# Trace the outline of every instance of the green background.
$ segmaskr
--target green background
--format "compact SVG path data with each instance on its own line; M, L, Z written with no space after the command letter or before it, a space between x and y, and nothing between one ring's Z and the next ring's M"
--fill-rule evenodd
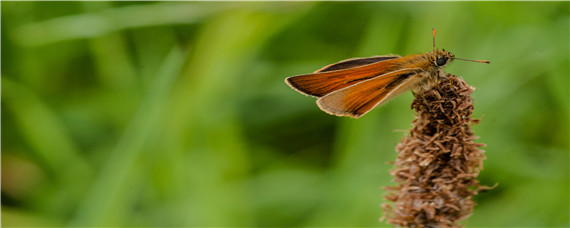
M492 64L455 61L445 71L461 76L475 88L475 117L484 119L474 129L488 156L479 179L485 185L499 184L497 188L478 195L474 214L463 223L469 226L569 226L569 2L563 2L134 2L2 2L2 226L388 226L378 220L381 215L380 203L384 203L382 186L392 185L388 162L396 159L394 148L410 126L414 114L410 109L412 93L406 93L357 120L327 115L318 109L313 98L298 94L283 83L285 77L311 72L325 65L347 58L391 54L407 55L432 51L432 28L438 29L437 47L452 51L459 58L491 60Z

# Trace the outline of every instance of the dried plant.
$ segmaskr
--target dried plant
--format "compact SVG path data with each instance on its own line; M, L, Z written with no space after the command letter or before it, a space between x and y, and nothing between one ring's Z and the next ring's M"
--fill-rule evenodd
M384 218L390 224L405 227L461 227L457 222L471 215L474 205L472 197L488 187L481 186L476 178L483 166L482 162L485 158L484 151L478 148L486 145L473 142L477 137L470 128L470 124L477 124L479 120L470 118L473 111L473 102L471 96L474 89L456 76L448 75L432 88L424 92L415 94L415 99L412 104L412 108L418 113L413 122L413 127L408 134L396 148L399 154L394 164L396 168L390 172L398 186L385 187L389 194L385 197L394 204L383 204Z

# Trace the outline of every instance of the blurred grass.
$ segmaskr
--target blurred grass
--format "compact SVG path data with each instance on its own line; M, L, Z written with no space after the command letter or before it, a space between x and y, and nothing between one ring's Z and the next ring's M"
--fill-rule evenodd
M285 77L309 72L342 59L395 53L402 55L431 51L431 28L438 28L437 46L451 51L461 58L488 59L493 63L488 65L456 61L446 71L461 76L475 87L476 116L483 117L482 124L473 127L486 147L488 159L480 178L483 184L500 186L478 196L474 214L464 223L468 226L569 226L569 43L569 2L174 2L2 2L2 55L2 226L386 226L378 221L383 192L379 187L391 185L387 162L395 158L394 147L414 117L409 108L412 96L408 92L357 120L330 116L317 109L314 99L297 94L282 82Z

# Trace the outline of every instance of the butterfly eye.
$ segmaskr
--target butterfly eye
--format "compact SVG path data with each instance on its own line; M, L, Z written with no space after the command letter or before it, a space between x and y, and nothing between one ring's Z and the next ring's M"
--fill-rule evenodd
M447 60L447 58L443 57L445 58L439 58L436 60L436 64L439 66L442 66L446 64Z

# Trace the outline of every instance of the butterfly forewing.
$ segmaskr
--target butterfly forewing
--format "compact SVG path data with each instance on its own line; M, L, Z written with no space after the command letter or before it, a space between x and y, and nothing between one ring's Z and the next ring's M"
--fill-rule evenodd
M392 71L398 67L397 61L392 61L398 57L392 58L395 56L378 56L380 57L363 58L344 61L324 67L315 73L293 76L286 79L287 84L298 91L305 94L317 97L321 97L334 91L342 89L360 82L366 80L373 78L386 73ZM356 66L359 64L364 64L360 66Z
M415 80L415 76L420 70L415 68L413 69L403 69L388 73L353 85L326 95L317 100L318 106L324 111L331 114L342 116L348 116L357 118L363 115L378 105L384 103L392 97L406 90L411 81Z
M356 67L371 64L377 62L392 59L400 57L396 55L388 55L386 56L379 56L364 58L354 58L345 60L332 64L326 66L314 72L314 73L331 71Z

